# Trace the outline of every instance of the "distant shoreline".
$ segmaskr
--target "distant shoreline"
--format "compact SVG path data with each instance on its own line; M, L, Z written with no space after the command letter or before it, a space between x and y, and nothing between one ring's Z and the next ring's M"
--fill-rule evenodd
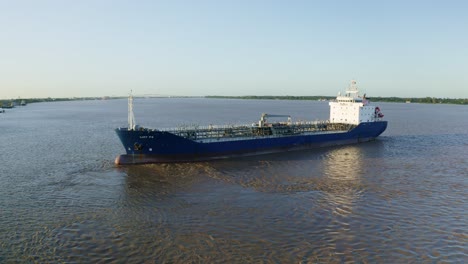
M468 99L458 98L453 99L451 98L436 98L432 97L416 98L387 97L386 97L368 97L369 100L375 102L387 102L410 103L415 103L438 104L451 104L468 105ZM336 98L335 96L205 96L205 98L222 99L254 99L287 100L305 100L324 101L328 101L332 100Z
M257 96L253 95L243 96L227 96L212 95L208 96L152 96L148 97L144 96L135 96L135 98L198 98L221 99L233 99L256 100L301 100L324 101L334 100L336 96ZM445 98L425 97L421 98L383 97L372 97L368 100L375 102L385 102L408 103L442 104L447 104L468 105L468 99L460 98ZM21 100L27 104L43 102L79 101L88 100L101 100L124 99L128 97L97 97L53 98L32 98L16 99L10 100L6 99L0 100L0 109L5 107L13 102L16 105L20 105Z

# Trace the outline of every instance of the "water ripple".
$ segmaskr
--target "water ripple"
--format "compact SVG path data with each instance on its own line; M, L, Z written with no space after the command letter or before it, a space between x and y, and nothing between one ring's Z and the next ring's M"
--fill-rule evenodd
M378 141L363 144L209 162L115 167L112 161L122 150L112 129L125 121L125 100L101 102L79 102L55 104L32 104L30 112L17 111L3 117L0 159L7 165L0 168L0 263L110 263L389 263L465 263L468 259L468 207L466 200L468 193L467 130L466 123L460 122L460 107L455 116L450 106L432 106L387 104L389 118L394 118L388 129ZM142 122L154 122L154 112L161 112L165 124L172 124L174 111L182 111L172 99L158 101L157 107L147 101L143 102ZM249 116L246 112L270 107L277 102L235 101L219 102L219 107L230 107L232 116ZM282 102L282 106L302 114L305 106L319 112L323 106L310 102L294 103ZM212 112L213 101L181 99L201 111ZM423 120L422 115L440 120L436 127L432 119ZM220 121L226 118L224 108L220 108ZM205 115L186 115L188 120ZM415 110L399 112L403 107Z

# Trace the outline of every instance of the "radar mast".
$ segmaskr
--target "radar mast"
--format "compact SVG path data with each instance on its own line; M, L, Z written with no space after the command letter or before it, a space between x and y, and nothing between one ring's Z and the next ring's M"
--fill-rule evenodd
M347 90L346 91L346 95L348 96L355 95L353 96L352 97L357 97L357 96L359 92L358 87L357 89L357 84L356 80L352 79L350 84Z

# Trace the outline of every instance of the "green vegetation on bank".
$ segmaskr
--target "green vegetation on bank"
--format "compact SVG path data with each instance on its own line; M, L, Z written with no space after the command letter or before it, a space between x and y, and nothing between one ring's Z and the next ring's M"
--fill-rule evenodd
M9 108L22 105L23 104L27 105L28 104L32 103L45 102L52 102L69 101L73 101L94 100L103 100L114 99L125 98L123 97L83 97L77 98L79 97L69 98L53 98L47 97L49 98L31 98L19 99L1 100L0 98L0 108Z
M373 97L368 99L375 102L395 102L404 103L409 102L414 103L447 104L453 104L468 105L468 99L458 98L459 99L445 98L436 98L432 97L416 98L387 97L386 97ZM332 100L336 98L335 96L206 96L206 98L215 98L222 99L220 98L229 99L261 99L284 100Z
M419 103L440 104L453 104L468 105L468 99L458 98L437 98L433 97L415 98L409 98L389 97L374 97L369 99L376 102L404 102Z
M251 95L247 96L206 96L206 98L212 98L239 99L262 99L281 100L330 100L335 98L337 97L325 96L258 96Z
M410 103L446 104L451 104L468 105L468 99L458 98L459 99L445 98L436 98L432 97L416 98L386 97L373 97L368 99L375 102L387 102ZM41 102L50 102L71 101L94 100L123 99L127 97L109 97L91 97L69 98L34 98L24 99L0 100L0 108L9 108L22 105L22 103L27 104ZM255 99L262 100L260 99L281 100L304 100L325 101L334 100L336 96L259 96L249 95L247 96L206 96L203 98L226 99ZM177 98L200 98L199 96L195 97L189 96L178 96ZM177 97L157 97L160 98L175 98ZM150 98L156 98L155 96Z
M123 97L83 97L63 98L53 98L47 97L49 98L38 98L22 99L18 99L13 101L19 102L23 100L27 103L46 102L51 102L70 101L74 101L93 100L101 100L114 99L125 98Z

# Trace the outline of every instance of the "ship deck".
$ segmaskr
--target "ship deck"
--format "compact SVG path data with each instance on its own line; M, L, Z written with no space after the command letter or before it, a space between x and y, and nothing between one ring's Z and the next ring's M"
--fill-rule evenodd
M181 137L199 142L220 141L227 140L225 141L241 140L255 138L263 138L300 135L321 134L342 132L346 132L357 126L355 125L336 123L330 123L326 121L312 121L310 122L294 122L296 123L281 122L268 124L260 127L256 125L248 125L200 126L184 126L184 127L155 130L153 131L159 131L168 132Z

